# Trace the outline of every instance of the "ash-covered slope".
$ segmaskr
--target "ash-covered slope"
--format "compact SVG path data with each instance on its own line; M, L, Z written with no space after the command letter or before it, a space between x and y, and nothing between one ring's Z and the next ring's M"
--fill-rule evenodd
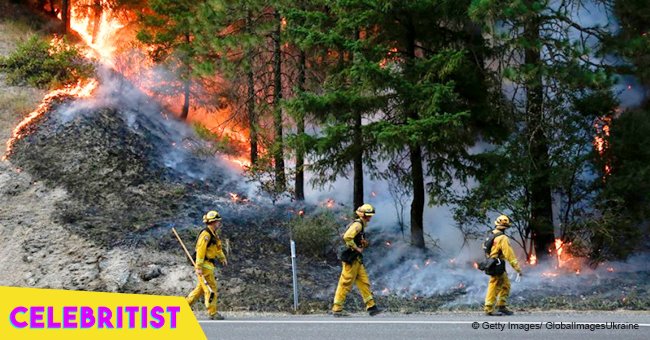
M55 102L46 114L29 127L29 134L16 142L9 160L22 173L13 173L11 182L21 177L22 186L3 196L3 201L12 202L10 195L24 195L35 183L57 193L55 201L38 203L49 208L38 219L24 223L14 216L8 221L6 230L12 233L0 241L17 246L8 254L14 268L20 268L15 274L0 276L0 284L173 295L186 295L194 284L194 276L182 250L169 228L175 226L190 249L201 227L201 215L210 209L218 209L224 218L223 238L227 240L230 267L218 274L223 298L220 303L225 310L287 311L291 305L291 277L288 232L284 226L287 216L287 207L273 205L260 198L251 196L238 173L221 164L219 158L205 153L209 146L196 138L192 130L184 124L164 115L163 110L121 79L103 83L90 99L63 98ZM338 274L337 260L326 262L312 259L301 259L302 298L317 302L319 308L328 304ZM250 200L233 202L228 192L249 196ZM27 211L16 216L37 216ZM27 270L26 278L19 274L20 270ZM303 308L310 308L312 302L306 302Z
M226 170L210 159L200 159L191 152L204 146L183 123L164 119L159 108L136 90L123 84L119 92L104 84L92 98L79 100L64 99L54 105L31 129L31 133L16 143L11 158L13 164L53 186L61 186L68 191L70 199L58 207L57 220L88 237L110 242L120 242L135 232L141 232L156 226L194 221L203 209L194 197L201 193L211 192L215 196L225 196Z

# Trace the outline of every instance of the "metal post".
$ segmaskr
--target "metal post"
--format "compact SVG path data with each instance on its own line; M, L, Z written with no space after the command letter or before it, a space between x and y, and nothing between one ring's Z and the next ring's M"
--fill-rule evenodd
M297 274L296 255L295 244L294 240L290 240L291 248L292 273L293 277L293 287L294 307L294 311L297 311L298 305L298 289Z

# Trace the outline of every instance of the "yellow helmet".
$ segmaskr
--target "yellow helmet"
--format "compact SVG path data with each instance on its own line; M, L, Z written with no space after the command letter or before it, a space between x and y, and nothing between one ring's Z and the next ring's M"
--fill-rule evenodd
M356 213L359 217L369 216L373 216L375 214L375 210L373 206L369 204L364 204L357 208Z
M220 214L216 211L213 210L208 212L203 216L203 222L206 223L210 223L215 221L219 221L222 219L221 218Z
M508 216L504 215L500 215L494 222L496 226L510 227L511 222Z

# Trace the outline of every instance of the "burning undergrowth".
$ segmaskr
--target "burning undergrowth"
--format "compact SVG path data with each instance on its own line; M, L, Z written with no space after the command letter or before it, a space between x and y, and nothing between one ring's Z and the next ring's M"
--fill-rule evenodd
M400 235L383 232L372 236L372 247L364 257L378 300L392 311L406 312L448 310L481 309L487 288L488 276L475 268L477 260L463 252L456 257L447 256L441 252L424 251L416 250L403 241ZM509 269L512 287L510 303L519 310L537 309L647 309L650 305L650 281L650 270L647 266L648 255L638 255L625 262L600 263L597 267L589 267L585 259L567 259L566 255L560 259L553 257L548 261L536 265L524 264L524 276L521 282L514 282L514 271Z

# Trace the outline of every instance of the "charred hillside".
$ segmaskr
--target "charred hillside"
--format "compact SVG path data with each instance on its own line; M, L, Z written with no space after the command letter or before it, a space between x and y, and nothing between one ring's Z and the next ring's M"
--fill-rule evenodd
M104 242L120 242L134 233L142 233L154 227L174 223L182 224L195 220L202 209L194 197L211 191L216 197L226 192L214 189L225 184L224 168L205 165L206 161L193 156L191 147L200 147L201 142L192 138L187 128L176 122L166 122L160 115L161 109L140 99L126 100L125 92L112 92L110 101L102 92L98 98L75 101L68 98L59 98L39 121L30 127L30 133L16 144L10 159L15 165L51 185L65 187L71 198L57 207L57 220L85 236L100 239Z
M35 278L31 285L59 288L106 290L154 294L186 295L193 285L192 269L169 228L176 227L188 247L192 247L201 228L201 217L206 210L218 209L224 218L223 237L231 266L218 274L223 294L222 305L224 309L267 311L289 310L292 304L288 230L286 226L288 206L273 205L260 197L250 197L245 200L232 200L230 192L246 197L249 190L236 172L221 164L218 155L205 153L209 145L195 136L193 131L183 123L166 117L163 108L149 101L148 97L123 82L102 84L91 97L83 99L61 96L52 101L45 113L26 127L24 137L15 142L9 161L24 174L31 176L31 183L43 183L51 190L65 190L65 198L53 201L52 222L68 230L79 245L79 249L46 249L28 241L21 247L25 259L44 257L53 265L35 264L29 276ZM300 260L306 270L300 272L303 298L308 299L303 308L326 309L339 268L334 256L327 261L307 257ZM44 275L71 279L57 281L36 279ZM55 237L45 236L45 242L59 243ZM89 252L92 259L84 261Z

